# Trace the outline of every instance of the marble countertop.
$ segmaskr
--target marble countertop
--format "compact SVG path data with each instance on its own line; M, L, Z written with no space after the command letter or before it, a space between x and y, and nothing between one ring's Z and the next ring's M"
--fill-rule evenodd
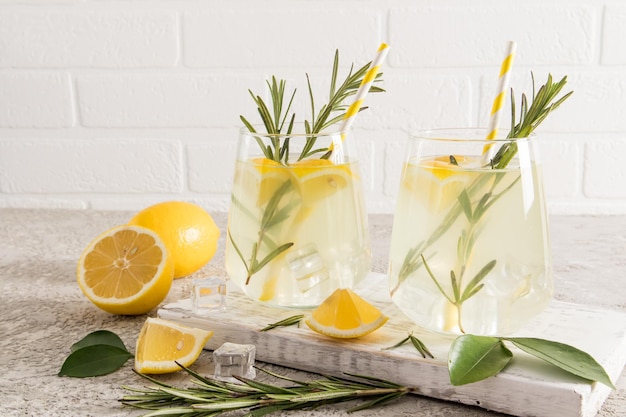
M156 316L156 310L146 315L131 317L110 315L93 306L82 294L76 283L75 274L76 263L84 247L97 235L113 226L126 223L133 214L126 212L0 209L0 347L2 354L0 358L0 416L139 416L142 412L122 405L118 400L125 394L122 385L143 386L145 381L132 373L130 361L121 369L111 374L95 378L80 379L57 376L71 345L93 330L106 329L117 333L132 353L140 329L147 316ZM626 216L552 216L550 220L554 264L555 299L590 305L626 312ZM368 417L413 415L459 417L494 417L500 414L480 409L418 396L407 396L382 408L367 410L352 415ZM370 220L375 272L385 272L391 227L391 215L371 215ZM626 415L626 371L616 383L618 389L611 394L598 414L599 417L620 417ZM220 237L217 255L198 274L224 275L223 266L224 235ZM276 416L346 416L347 405L306 412L277 413ZM192 277L176 280L164 304L187 296ZM200 373L209 373L210 352L204 351L193 368ZM304 373L271 365L261 365L274 371L298 378L307 377ZM181 372L164 376L166 382L184 385L187 379ZM214 217L221 230L225 230L226 213L215 213Z

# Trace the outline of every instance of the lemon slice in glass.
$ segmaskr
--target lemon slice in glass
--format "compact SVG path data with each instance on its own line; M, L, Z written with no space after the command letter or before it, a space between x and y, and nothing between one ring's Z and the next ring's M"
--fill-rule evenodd
M255 197L254 204L258 207L264 207L275 194L278 189L285 184L286 181L293 181L292 175L290 174L289 169L280 163L267 158L258 157L247 161L239 162L235 174L235 183L239 183L249 196Z
M432 213L437 213L451 207L457 200L460 193L469 186L478 173L462 166L472 162L472 158L456 155L455 160L459 165L452 164L450 156L446 155L407 163L401 186L406 188L420 201L424 202Z
M297 178L304 205L312 205L319 201L332 195L348 186L352 180L352 174L348 165L337 165L326 159L312 159L295 162L290 166L291 170Z

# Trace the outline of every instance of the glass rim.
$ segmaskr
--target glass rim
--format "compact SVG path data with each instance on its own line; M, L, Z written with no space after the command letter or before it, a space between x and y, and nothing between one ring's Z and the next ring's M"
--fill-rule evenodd
M328 128L327 129L317 133L305 133L304 128L305 124L302 122L296 122L294 125L294 129L292 133L280 132L282 133L268 133L264 131L258 131L260 129L265 130L265 124L252 124L252 127L258 132L251 132L247 126L243 126L239 128L240 135L244 135L268 137L280 138L289 137L295 137L308 138L313 136L317 137L343 135L342 134L350 133L352 129L342 130L339 125L333 125ZM288 127L287 125L284 130Z
M456 127L454 128L444 128L422 129L410 132L408 136L412 139L427 140L447 142L480 143L486 142L495 143L502 143L524 141L528 141L536 136L532 132L529 136L517 138L508 138L504 136L509 130L499 129L501 133L495 139L489 139L486 137L489 132L489 128L485 127Z

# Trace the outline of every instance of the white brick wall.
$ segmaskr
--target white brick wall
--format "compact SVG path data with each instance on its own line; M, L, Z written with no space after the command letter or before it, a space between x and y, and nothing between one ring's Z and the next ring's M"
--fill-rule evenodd
M516 39L519 47L511 82L518 96L530 90L530 71L542 82L549 72L557 78L567 74L574 96L539 129L549 210L553 213L609 214L626 212L626 5L618 0L530 0L523 2L491 0L400 0L378 1L348 0L238 0L234 1L172 0L0 0L0 207L38 207L136 209L167 198L194 201L212 210L227 210L240 114L256 116L247 89L264 93L265 79L274 73L299 89L298 112L307 111L304 73L309 72L314 86L325 89L335 48L339 48L344 72L352 61L359 66L370 60L381 41L392 45L384 70L386 94L368 96L369 110L360 115L355 126L359 141L369 211L393 213L407 133L420 128L481 125L486 124L505 42Z

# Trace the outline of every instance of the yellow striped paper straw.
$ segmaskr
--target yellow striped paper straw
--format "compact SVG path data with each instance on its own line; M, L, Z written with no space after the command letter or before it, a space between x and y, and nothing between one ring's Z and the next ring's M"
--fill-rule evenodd
M367 94L379 71L381 66L385 59L389 49L389 47L386 43L382 43L379 47L376 55L362 81L356 94L353 102L347 110L342 123L340 131L343 132L347 131L351 126L364 101Z
M332 153L333 161L338 162L343 161L343 152L342 145L345 138L345 133L352 125L364 101L366 96L372 85L388 52L389 46L385 43L381 43L378 49L375 57L362 80L353 102L348 108L341 124L339 132L341 132L341 140L335 140L333 137L333 142L328 148Z
M487 139L492 140L496 138L498 133L498 126L501 115L503 111L504 102L508 88L510 76L516 49L516 43L510 40L507 44L507 50L506 55L502 63L499 76L497 93L493 102L490 117ZM490 152L491 145L486 145L483 150L484 162L488 162L491 157Z

